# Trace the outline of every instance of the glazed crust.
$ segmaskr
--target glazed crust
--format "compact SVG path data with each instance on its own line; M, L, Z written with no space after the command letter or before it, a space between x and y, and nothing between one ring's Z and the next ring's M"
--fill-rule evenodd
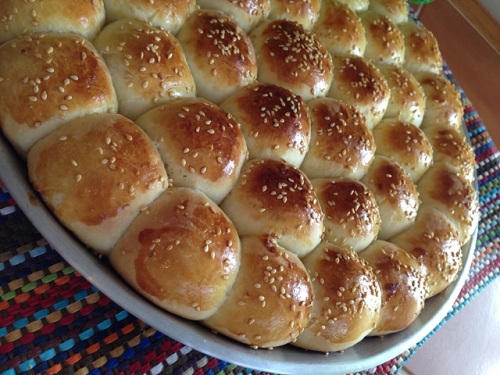
M129 119L117 114L96 114L73 120L36 143L28 155L28 170L30 179L34 187L57 218L71 230L86 244L98 252L107 254L141 209L152 201L168 187L167 176L161 160L156 150L145 133Z

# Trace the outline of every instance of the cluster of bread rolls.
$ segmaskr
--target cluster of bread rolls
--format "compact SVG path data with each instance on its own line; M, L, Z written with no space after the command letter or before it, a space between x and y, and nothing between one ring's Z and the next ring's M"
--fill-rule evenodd
M427 299L443 290L454 280L462 265L461 247L471 238L478 219L478 205L474 183L474 155L461 128L463 111L457 90L442 74L442 60L436 40L428 30L408 19L408 7L404 0L325 0L299 1L285 0L209 1L147 0L109 1L3 0L0 6L0 125L4 135L27 164L30 182L56 217L88 247L109 258L111 265L139 293L171 313L201 322L211 329L255 348L291 344L308 349L327 352L346 349L369 335L383 335L402 330L415 320Z

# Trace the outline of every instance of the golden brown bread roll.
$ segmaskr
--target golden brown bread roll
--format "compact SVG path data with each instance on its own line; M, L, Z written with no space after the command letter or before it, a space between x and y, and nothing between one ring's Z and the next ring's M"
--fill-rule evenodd
M328 243L323 243L303 260L312 277L314 296L313 309L310 322L304 331L298 338L294 345L307 349L326 352L343 350L357 343L370 333L378 321L381 307L381 292L376 278L370 266L353 251L344 249Z
M132 18L148 22L155 26L175 34L190 15L196 8L196 0L104 0L106 12L106 19L108 23L125 18Z
M416 78L422 87L426 96L426 109L421 128L432 127L439 125L447 125L458 129L462 126L464 109L463 108L459 92L451 82L443 76L437 74L426 72L415 73Z
M360 12L365 11L367 10L369 6L370 0L335 0L342 4L348 7L352 10L356 12Z
M166 166L168 175L174 186L192 187L200 190L218 204L235 184L241 169L247 157L247 151L244 138L239 126L225 111L208 101L200 98L187 98L177 100L155 108L147 112L136 121L147 133L159 151L160 155Z
M182 48L173 35L169 33L142 21L130 19L121 19L105 27L95 40L94 44L103 57L110 71L117 93L119 105L119 112L128 118L135 119L148 110L173 99L181 97L194 97L196 93L195 83L188 66Z
M444 124L436 125L425 128L424 132L429 140L433 148L433 157L435 162L445 162L453 166L469 181L473 182L475 177L475 157L474 150L464 134L455 128L450 127Z
M244 167L237 183L221 204L222 208L234 223L240 236L249 236L272 235L276 238L277 243L301 257L313 250L319 244L323 231L323 214L316 193L307 177L298 169L287 163L273 160L259 160L255 159L248 162Z
M373 194L364 184L357 180L344 178L340 179L314 179L311 182L316 190L319 201L324 214L325 239L333 244L347 248L351 248L357 252L364 250L377 236L380 229L381 221L378 205Z
M405 58L403 67L412 73L424 71L439 74L442 72L442 58L437 41L431 31L421 25L417 24L414 22L406 22L398 25L399 28L404 35L405 45Z
M424 306L427 294L425 280L425 270L412 255L391 243L378 240L358 255L371 265L378 280L382 294L382 301L380 315L375 328L369 336L382 335L400 331L406 328L417 318Z
M397 163L384 156L375 156L374 160L369 168L367 173L361 180L373 193L378 204L381 218L381 229L379 233L379 239L386 240L408 228L414 223L420 203L417 188L406 171Z
M23 35L35 33L73 33L92 41L105 23L105 9L102 0L84 1L74 0L76 1L67 0L63 1L57 0L32 1L2 0L0 3L0 44L10 39Z
M220 12L209 10L201 10L193 13L179 31L177 37L183 48L188 63L196 84L198 95L217 104L221 102L238 88L254 82L257 77L257 65L254 48L248 35L228 16Z
M334 55L333 60L334 72L329 96L347 103L355 107L366 119L366 123L369 129L373 129L383 117L387 108L390 96L390 92L389 87L384 77L376 67L370 62L358 56L346 56Z
M454 226L444 214L428 205L422 205L416 219L415 225L406 231L391 239L391 242L400 247L415 257L426 270L426 279L427 299L443 291L450 283L454 281L458 273L462 266L462 250L458 237L458 233Z
M431 144L422 130L411 124L395 119L383 119L373 131L373 135L377 148L375 154L385 156L397 162L409 175L413 182L417 182L421 177L433 163L433 150Z
M393 23L398 24L403 23L408 21L408 17L409 13L407 1L405 0L370 0L369 9L378 13L382 14L390 19Z
M116 242L142 208L151 202L168 187L167 175L157 151L145 133L129 119L117 114L94 114L79 118L67 123L39 141L33 146L28 155L28 171L31 182L55 216L84 243L100 253L108 254Z
M50 133L68 121L91 113L114 112L118 109L115 92L108 69L95 49L87 40L72 34L38 34L16 38L0 46L0 126L5 135L20 154L25 157L29 149L37 140Z
M364 55L366 59L370 60L376 64L385 63L395 65L402 65L404 61L405 51L405 44L403 35L393 22L386 16L373 11L367 11L360 15L361 21L364 27L366 35L366 47Z
M433 165L421 179L418 184L418 188L422 203L434 207L444 213L453 224L458 231L459 235L459 241L463 245L471 238L475 229L479 218L479 204L476 190L473 185L460 174L459 174L455 168L444 162L440 162Z
M216 313L204 321L207 326L225 335L255 348L259 347L270 348L283 345L294 341L303 330L309 320L312 306L313 295L310 277L304 266L295 254L278 245L271 238L263 237L244 237L241 241L241 265L233 287L228 292L227 297Z
M402 121L407 122L419 127L421 126L424 117L426 106L426 97L423 89L413 74L399 66L384 64L379 64L378 67L386 80L390 89L390 98L384 118L397 118Z
M331 58L327 50L314 34L305 30L301 25L292 21L280 20L265 21L253 30L250 35L255 48L259 70L257 79L261 82L275 84L287 88L307 101L313 98L326 95L330 87L333 72Z
M307 30L311 30L318 17L321 5L321 0L270 0L271 6L269 17L271 19L283 19L296 22L302 25Z
M271 9L271 1L269 0L197 0L197 4L203 9L210 9L220 11L230 16L245 32L249 32L253 28L262 21L267 18Z
M311 127L307 106L301 97L282 87L270 84L256 83L239 89L225 100L220 106L232 115L241 126L246 142L250 159L266 159L283 160L297 167L301 164L308 150L311 133Z
M132 223L108 256L113 266L122 277L141 294L153 302L169 311L186 318L196 320L204 319L212 315L224 301L233 284L240 266L240 242L234 226L226 216L212 201L199 191L187 188L170 188L149 205Z
M361 178L366 172L373 159L375 152L375 144L372 134L366 125L365 120L354 107L332 98L319 98L309 102L310 113L312 128L311 140L309 150L300 168L311 178L326 177L342 177Z
M333 0L323 1L318 20L314 28L314 32L318 38L325 46L331 54L352 55L363 56L366 48L366 38L364 28L358 15L348 7Z

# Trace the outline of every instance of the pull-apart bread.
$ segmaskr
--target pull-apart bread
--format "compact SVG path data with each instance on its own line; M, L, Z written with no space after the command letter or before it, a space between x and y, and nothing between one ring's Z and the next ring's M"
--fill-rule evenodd
M475 158L463 128L463 108L457 88L443 75L442 60L436 39L425 27L410 20L405 0L245 0L162 0L26 1L1 0L0 12L0 130L26 164L31 185L61 224L140 294L169 313L174 314L254 348L286 345L322 352L346 350L368 336L380 336L403 330L417 319L427 300L446 289L457 277L464 263L464 253L477 225L479 206L474 182Z

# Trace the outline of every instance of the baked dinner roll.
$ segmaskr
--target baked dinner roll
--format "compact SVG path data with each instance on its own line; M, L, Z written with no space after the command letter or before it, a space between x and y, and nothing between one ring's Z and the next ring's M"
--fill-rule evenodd
M314 34L305 30L301 25L292 21L280 20L265 21L252 31L250 35L255 48L259 67L258 78L260 82L275 84L287 88L307 101L313 98L326 95L330 87L333 72L331 58L327 50Z
M269 15L269 19L283 19L296 22L302 25L307 30L311 30L318 18L321 5L321 0L270 0L271 8Z
M366 48L366 38L364 28L358 15L348 7L334 0L325 0L322 4L318 20L314 28L314 32L318 38L325 46L331 54L339 54L363 56Z
M381 218L381 228L378 238L382 240L388 239L410 227L414 223L420 203L417 188L406 171L397 163L384 156L376 156L369 169L366 175L362 178L362 182L372 191L378 204Z
M353 251L344 249L328 243L322 243L313 252L303 259L304 264L310 273L313 285L314 296L313 309L310 322L304 331L298 338L294 345L307 349L326 352L343 350L356 344L372 331L378 321L381 307L381 292L376 278L370 266Z
M227 113L212 103L200 98L187 98L177 100L155 108L147 112L136 121L144 129L158 149L161 157L165 164L168 175L174 186L180 186L197 188L218 204L235 184L247 155L247 151L243 135L238 125L233 119L229 118Z
M310 148L300 168L311 178L326 177L350 177L358 179L364 175L373 159L375 152L375 144L372 134L366 125L365 120L354 107L337 100L329 98L318 98L309 103L312 131Z
M445 162L455 167L464 178L471 182L475 180L475 154L473 149L466 137L461 131L443 124L428 127L423 130L429 140L433 148L433 158L435 162Z
M322 210L324 213L325 239L333 244L347 248L351 248L357 252L364 250L377 236L380 229L381 221L378 205L372 192L362 182L352 179L315 179L311 181L316 191Z
M119 105L119 112L128 118L135 119L148 110L158 105L178 97L192 97L196 95L196 90L194 80L191 74L181 47L177 40L169 33L142 21L129 19L121 19L105 27L96 39L94 44L103 57L110 71L117 93Z
M426 106L426 97L423 89L420 84L412 74L400 66L385 64L379 64L378 67L386 80L390 89L390 98L384 118L396 118L400 120L414 125L420 127L424 117Z
M424 72L414 74L422 87L426 96L426 109L422 124L422 128L431 127L442 124L450 126L458 129L462 126L464 110L460 98L460 94L453 84L444 77L436 74Z
M0 126L4 134L19 153L25 157L29 149L36 141L55 130L65 122L92 113L113 112L117 111L117 102L109 71L93 46L83 38L70 34L38 34L16 38L0 46Z
M414 22L406 22L398 25L398 26L404 36L405 44L405 55L404 68L413 73L424 71L440 74L442 71L442 58L437 41L431 31L426 28L425 27Z
M73 33L92 41L104 24L105 20L105 10L102 0L89 1L69 0L63 1L57 0L29 1L7 0L0 1L0 44L15 37L35 33Z
M433 163L433 152L431 144L422 130L411 124L395 119L383 119L373 131L373 134L377 148L375 154L385 156L395 161L402 167L403 167L413 181L417 182L421 177Z
M457 231L447 217L439 211L429 206L423 205L419 211L415 224L408 230L391 239L391 242L405 250L416 258L426 271L426 280L427 298L434 296L444 290L450 283L454 281L458 273L462 266L462 252Z
M256 83L239 89L222 103L221 107L231 114L241 126L246 142L250 159L266 159L283 160L299 168L308 150L311 133L311 127L307 106L301 97L294 94L289 90L272 84Z
M274 236L278 244L286 248L301 257L313 250L319 243L323 232L323 214L316 193L307 177L298 169L287 163L273 160L255 160L250 161L245 165L235 186L222 202L221 207L232 220L241 236L259 236L264 234Z
M366 47L364 55L366 59L370 60L376 64L383 63L398 65L402 65L404 61L405 51L405 44L403 34L389 18L383 15L373 11L365 11L360 16L366 35Z
M197 0L197 4L203 9L210 9L220 11L227 14L246 32L250 31L253 28L259 23L268 17L271 7L271 1L269 0Z
M370 62L358 56L347 56L335 55L333 57L334 73L329 96L342 101L354 106L366 119L366 123L369 129L372 129L383 117L387 108L390 97L390 91L387 83L385 79L378 69Z
M241 256L239 238L233 225L224 213L209 199L202 193L196 190L187 188L170 188L149 205L133 222L110 253L109 258L116 271L137 291L160 307L184 318L196 320L204 319L212 315L224 301L233 284L239 269Z
M371 265L378 280L382 293L382 300L380 316L375 328L369 335L374 336L383 335L400 331L408 327L420 313L424 306L427 293L425 279L425 270L412 255L391 243L378 240L358 255Z
M335 0L342 4L348 7L352 10L356 12L360 12L365 11L367 10L369 6L370 0Z
M369 8L367 9L374 11L383 15L389 18L393 23L398 24L403 23L408 21L408 13L409 15L408 6L406 0L370 0Z
M107 22L110 23L123 18L132 18L148 22L155 26L175 34L190 15L196 8L196 0L104 0Z
M117 241L141 209L152 201L168 187L167 175L158 153L145 133L129 119L117 114L93 114L73 120L37 142L30 151L27 158L29 177L35 190L39 192L42 198L54 215L86 245L103 254L108 254Z
M470 239L477 225L479 213L479 204L476 191L472 183L467 180L458 173L455 168L446 163L441 162L433 165L422 178L418 184L418 188L422 203L434 207L444 213L453 224L458 231L459 235L459 241L463 245Z
M204 321L207 326L225 335L255 348L260 347L271 348L293 342L303 330L309 319L312 306L313 294L311 281L307 271L295 254L278 245L270 238L263 237L242 237L241 244L241 265L233 287L228 292L225 301L215 314Z
M186 55L186 58L196 83L198 95L217 104L221 102L238 88L254 82L257 77L257 65L254 48L249 37L229 16L217 11L205 10L207 11L196 11L184 24L177 35Z

